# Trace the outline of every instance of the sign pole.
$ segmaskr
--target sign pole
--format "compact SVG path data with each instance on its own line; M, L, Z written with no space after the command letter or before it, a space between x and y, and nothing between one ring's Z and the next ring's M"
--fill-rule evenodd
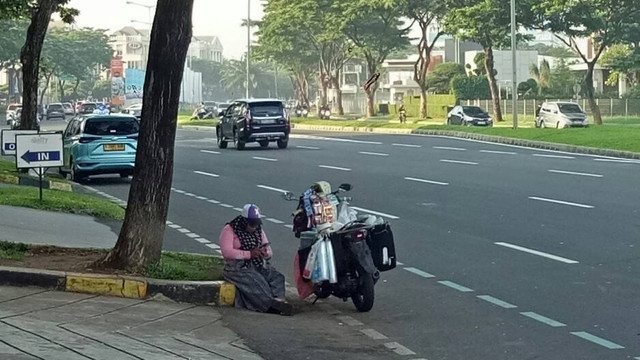
M43 180L42 182L43 169L41 166L39 169L39 196L41 203L43 200Z

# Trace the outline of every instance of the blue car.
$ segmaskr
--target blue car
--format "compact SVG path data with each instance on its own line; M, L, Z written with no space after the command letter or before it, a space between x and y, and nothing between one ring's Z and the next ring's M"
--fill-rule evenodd
M70 174L71 180L78 182L92 175L105 174L119 174L123 179L131 176L134 168L139 128L139 121L132 115L117 114L113 115L105 114L91 114L78 116L70 120L63 134L63 156L64 164L59 173L65 177Z

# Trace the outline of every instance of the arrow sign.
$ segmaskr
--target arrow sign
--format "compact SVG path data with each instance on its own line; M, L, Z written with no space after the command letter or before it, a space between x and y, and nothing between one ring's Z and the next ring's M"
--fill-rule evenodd
M60 161L60 151L50 151L32 152L29 150L23 154L21 158L28 163L34 162L49 161Z

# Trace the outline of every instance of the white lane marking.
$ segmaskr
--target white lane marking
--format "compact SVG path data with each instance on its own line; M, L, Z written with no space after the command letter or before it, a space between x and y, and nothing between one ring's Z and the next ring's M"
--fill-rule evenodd
M318 165L318 167L322 168L338 170L343 171L351 171L351 169L347 168L333 166L323 165Z
M186 191L182 190L175 189L174 191L181 194L185 194L185 192Z
M521 312L522 315L533 319L540 322L548 325L552 327L563 327L567 325L555 320L549 318L538 314L534 312Z
M284 222L280 220L272 218L266 218L267 221L277 224L284 224Z
M92 187L84 185L86 186L84 187L94 192L97 192L100 191Z
M593 209L596 206L589 205L570 202L538 197L529 197L529 199L548 202L553 203L567 205L583 208Z
M235 207L234 206L233 210L241 212L242 210L243 212L243 209Z
M406 147L415 148L421 148L422 146L423 145L407 144L397 143L393 143L392 146Z
M273 158L257 157L251 157L256 160L268 161L275 162L279 160Z
M440 160L441 162L452 163L462 164L471 165L478 165L478 163L474 162L463 161L455 160L442 159Z
M225 203L222 203L218 205L226 208L232 208L235 206L231 205Z
M540 157L556 158L569 159L575 159L575 157L571 156L552 155L544 154L532 154L533 156Z
M401 262L397 261L396 260L396 264L400 266L404 266L405 264Z
M462 151L466 151L466 149L462 148L453 147L435 146L432 148L437 149L447 150Z
M169 225L173 224L171 221L167 220L166 219L166 224Z
M594 161L610 162L625 163L639 163L638 161L621 159L613 159L599 158L595 158Z
M433 184L437 185L441 185L445 186L450 184L448 183L422 179L410 177L405 177L404 179L406 180L418 182Z
M491 296L487 295L479 295L477 297L488 302L506 309L517 308L517 306L501 300Z
M217 253L222 254L222 251L218 249L219 250L215 250Z
M561 174L575 175L582 176L595 177L602 178L603 176L604 175L589 173L573 172L569 171L555 170L548 170L549 172Z
M319 147L309 146L296 146L296 148L306 149L313 150L320 150L320 148Z
M494 244L525 252L536 255L548 258L554 260L569 264L576 264L580 262L566 258L543 252L508 243L502 242L495 242Z
M192 193L186 192L185 191L184 195L192 197L195 197L196 195Z
M213 204L219 204L220 202L216 200L210 199L206 201Z
M208 150L200 150L200 152L214 154L220 154L220 152Z
M264 189L278 192L283 193L289 192L286 190L269 186L263 185L257 185L257 187Z
M217 244L211 243L204 245L210 248L215 250L220 248Z
M202 237L198 238L195 238L195 240L201 243L205 244L210 243L210 241L204 238L200 238Z
M219 177L219 175L211 173L209 173L201 171L195 171L193 172L197 174L213 177L217 177L215 178Z
M361 332L367 336L374 340L381 340L388 339L388 337L373 329L361 329L360 332Z
M337 319L342 322L350 326L360 326L364 325L363 323L350 316L344 315L346 316L338 316Z
M207 198L202 196L196 196L197 199L202 200L207 200Z
M484 153L501 154L515 155L518 153L514 152L497 151L491 150L479 150L479 151Z
M321 140L330 141L345 142L361 144L369 144L380 145L383 143L381 142L370 141L356 140L349 139L335 138L331 138L316 136L306 135L302 135L298 134L293 137L296 138L304 139Z
M195 233L186 233L188 234L184 234L188 237L193 239L198 238L201 236Z
M607 348L613 350L620 349L624 349L624 346L623 346L601 338L586 332L571 332L571 334L577 336L586 340Z
M433 275L428 273L413 267L407 267L403 269L422 277L427 278L431 278L436 277Z
M456 290L463 292L471 292L475 291L471 289L453 282L446 280L444 281L438 281L438 283Z
M361 154L367 155L380 156L389 156L389 154L383 153L369 152L363 151L358 152Z
M168 225L168 226L174 229L178 229L182 227L181 226L176 224L172 224Z
M184 234L188 233L192 232L191 231L185 228L179 228L181 229L176 229L180 232Z
M364 208L356 207L352 206L351 208L356 210L371 214L389 218L390 219L399 219L399 217L393 215L370 210Z
M293 229L293 225L289 224L283 226L290 229Z
M404 356L411 355L415 355L417 354L404 346L396 342L391 342L389 343L385 343L384 346L396 353L396 354Z

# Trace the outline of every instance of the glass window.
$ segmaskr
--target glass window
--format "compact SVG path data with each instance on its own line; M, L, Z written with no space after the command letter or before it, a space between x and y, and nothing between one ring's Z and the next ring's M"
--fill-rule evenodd
M112 117L108 118L90 118L86 120L84 128L84 133L87 134L102 136L111 135L128 135L138 133L139 129L139 125L137 119Z
M558 106L561 112L565 114L572 113L582 113L582 111L578 105L576 104L559 104Z
M255 117L262 117L283 116L283 104L280 102L261 102L259 103L254 103L250 105L251 115Z

